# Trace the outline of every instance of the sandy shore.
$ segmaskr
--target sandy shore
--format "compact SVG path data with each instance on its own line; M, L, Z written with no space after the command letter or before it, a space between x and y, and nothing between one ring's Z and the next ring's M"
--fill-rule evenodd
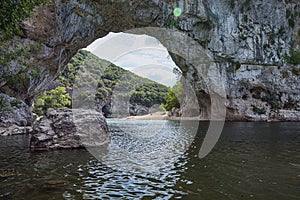
M169 117L167 113L168 112L156 112L151 114L140 116L131 116L123 118L119 118L119 120L200 120L199 117Z
M169 118L166 112L155 112L157 113L147 114L149 115L137 116L131 116L123 118L120 118L120 120L168 120Z

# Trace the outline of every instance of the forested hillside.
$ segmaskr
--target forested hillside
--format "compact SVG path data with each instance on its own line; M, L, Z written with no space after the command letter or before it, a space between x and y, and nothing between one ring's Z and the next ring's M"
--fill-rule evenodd
M41 116L48 108L71 107L71 96L73 91L81 91L76 97L77 105L89 103L102 104L102 110L107 118L113 114L120 115L129 115L147 114L150 107L155 107L157 110L161 104L165 105L167 94L170 88L150 80L136 75L107 61L100 59L86 50L80 50L71 60L62 74L55 83L56 87L37 98L34 111ZM96 94L91 93L89 89L95 87L97 89ZM139 113L139 109L144 110Z

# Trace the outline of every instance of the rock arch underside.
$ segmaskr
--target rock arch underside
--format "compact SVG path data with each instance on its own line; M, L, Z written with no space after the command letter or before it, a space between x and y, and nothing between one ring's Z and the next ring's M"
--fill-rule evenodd
M226 103L228 120L267 120L271 119L288 120L299 120L300 116L299 111L300 88L299 77L300 65L289 65L284 60L284 55L289 53L290 48L299 48L300 35L300 5L299 1L259 0L248 1L222 0L99 0L76 0L72 1L54 0L52 4L38 7L33 16L22 23L23 36L15 36L14 41L19 41L22 45L38 43L40 46L36 53L27 58L29 79L16 89L11 92L14 96L23 100L28 104L32 103L34 98L40 93L61 73L68 62L78 50L87 46L97 39L106 35L110 32L120 32L143 27L159 27L177 30L185 34L199 43L211 58L219 72L226 90L227 98ZM208 118L210 102L208 92L199 73L200 69L178 56L171 53L172 58L184 73L186 79L190 81L196 92L204 118ZM11 72L18 73L21 68L21 63L15 63L1 73ZM272 107L267 98L275 93L277 104L276 108ZM253 112L253 105L265 108L266 112L260 114ZM182 14L178 17L173 16L173 11L176 6L182 9ZM295 104L292 109L286 109L286 104L291 98ZM2 92L11 90L7 87L0 87Z

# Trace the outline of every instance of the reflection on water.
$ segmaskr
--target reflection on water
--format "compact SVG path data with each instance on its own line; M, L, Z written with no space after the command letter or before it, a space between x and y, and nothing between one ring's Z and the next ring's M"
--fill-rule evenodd
M122 120L111 120L109 121L111 136L111 141L104 155L99 156L99 159L106 165L114 169L129 172L146 172L157 173L162 170L172 168L177 159L184 154L193 141L197 131L197 127L198 123L191 121L182 123L174 121L160 120L142 120L130 121L130 122Z
M28 149L29 140L28 136L19 136L1 137L0 142L0 199L108 199L208 199L300 199L300 130L297 123L247 123L241 122L227 123L220 139L213 151L203 159L196 158L209 123L201 122L197 135L187 151L182 152L190 142L190 134L186 134L175 122L163 125L165 132L157 133L150 130L157 130L154 123L152 129L143 129L141 125L136 122L126 121L120 123L116 121L111 121L112 143L107 147L107 151L116 152L116 146L136 156L128 156L127 162L117 154L108 153L101 163L85 150L66 150L30 153ZM133 133L140 134L145 132L145 137L133 137ZM139 157L139 150L146 152L147 157ZM166 150L159 147L170 147L164 143L173 144L171 148ZM153 150L156 154L148 154ZM143 168L135 170L138 166ZM169 158L174 160L167 162Z

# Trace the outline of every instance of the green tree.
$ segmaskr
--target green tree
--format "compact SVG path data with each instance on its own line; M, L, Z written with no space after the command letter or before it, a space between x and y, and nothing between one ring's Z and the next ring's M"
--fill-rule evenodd
M180 108L180 104L178 99L175 94L172 90L172 89L170 90L169 91L166 97L166 105L165 103L164 107L167 111L171 111L173 107L178 108Z
M173 88L169 90L167 95L166 96L166 102L164 106L164 107L167 111L171 111L173 107L178 108L180 108L180 104L179 99L181 99L185 96L184 95L182 84L182 82L181 80L177 82Z
M101 87L102 88L99 88L96 94L96 97L94 98L104 101L106 100L108 96L108 92L105 88Z
M39 97L36 100L35 105L33 111L34 112L39 115L41 115L45 114L46 111L51 108L63 108L67 107L71 105L71 99L70 95L66 92L66 88L64 87L60 87L60 86L50 91L48 94L45 92Z

